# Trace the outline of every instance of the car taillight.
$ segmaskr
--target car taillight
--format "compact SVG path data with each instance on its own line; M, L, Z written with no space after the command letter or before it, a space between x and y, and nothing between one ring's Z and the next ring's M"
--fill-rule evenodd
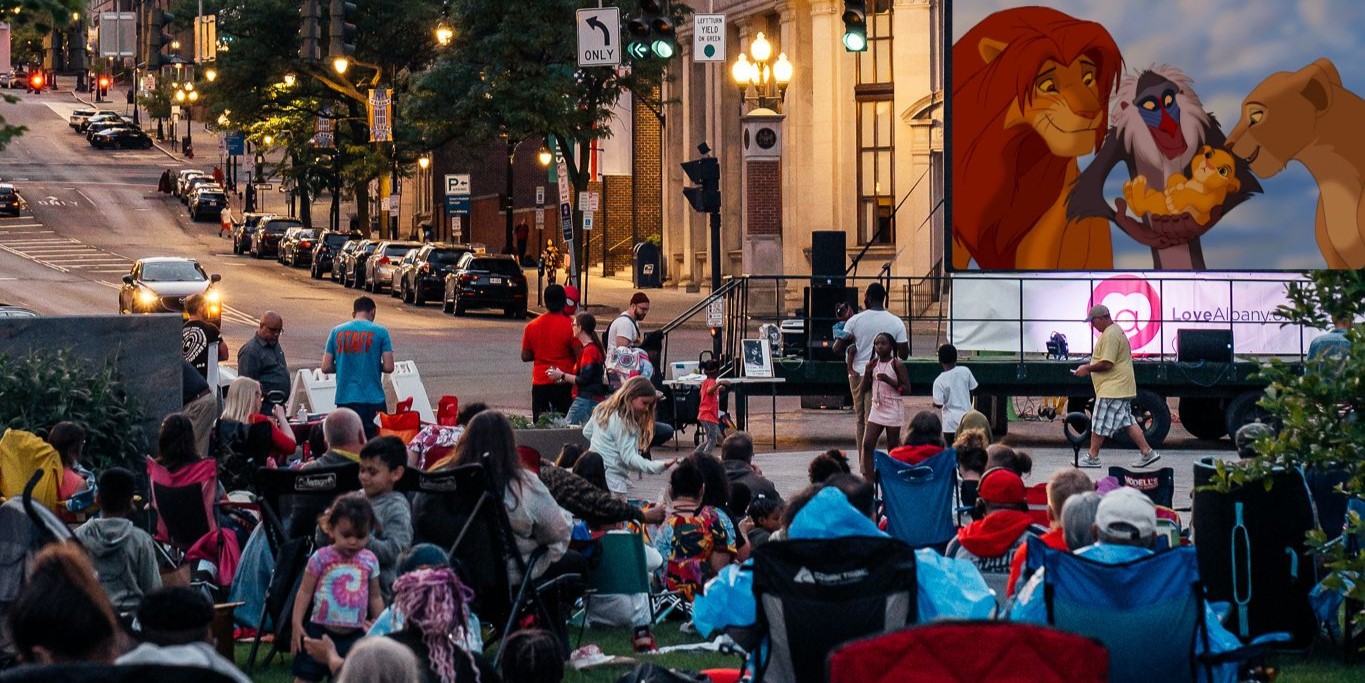
M466 283L474 282L477 278L477 276L471 273L461 274L460 278L461 282Z
M385 265L390 263L390 259L386 256L380 258L375 262L379 265Z
M431 269L430 264L424 263L420 266L419 270L424 273L430 273Z
M299 246L302 248L310 248L311 246L311 242L306 240L302 241L301 241Z

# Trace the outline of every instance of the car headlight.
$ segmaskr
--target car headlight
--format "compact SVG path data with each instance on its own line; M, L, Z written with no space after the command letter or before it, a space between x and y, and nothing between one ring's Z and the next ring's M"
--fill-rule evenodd
M143 289L138 292L138 301L145 306L149 306L154 304L158 301L158 297L154 291Z
M217 304L221 302L221 293L217 290L210 289L206 292L205 297L208 302L212 304Z

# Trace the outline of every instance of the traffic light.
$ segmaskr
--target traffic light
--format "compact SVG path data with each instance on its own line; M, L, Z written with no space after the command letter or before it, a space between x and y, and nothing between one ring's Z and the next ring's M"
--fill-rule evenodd
M109 76L100 75L97 82L99 97L107 97L109 85L111 84Z
M339 73L345 73L355 52L355 39L357 32L357 26L350 20L354 18L357 8L355 3L344 0L331 0L329 16L329 56L332 60L334 69Z
M174 40L173 36L167 33L167 27L174 19L173 13L154 8L149 11L148 51L147 66L149 70L158 69L161 65L171 63L167 56L162 53Z
M302 20L299 33L301 41L298 55L302 61L314 63L321 61L321 0L305 0L300 8L300 12Z
M684 196L695 211L702 213L717 213L721 207L721 198L719 190L720 172L718 161L714 156L706 156L701 158L682 163L681 166L691 182L698 187L686 187L682 190Z
M668 60L676 54L676 29L667 3L660 0L640 0L640 13L627 22L626 31L631 35L625 52L634 60L643 60L653 58Z
M45 84L45 80L43 74L40 72L34 72L29 79L29 88L35 92L41 92Z
M845 27L843 42L847 52L864 52L867 48L867 27L866 20L867 10L865 0L844 0L845 10L842 17Z

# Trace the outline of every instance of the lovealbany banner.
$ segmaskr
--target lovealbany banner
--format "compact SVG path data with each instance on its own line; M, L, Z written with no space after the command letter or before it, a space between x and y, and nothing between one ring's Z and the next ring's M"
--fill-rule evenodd
M950 339L960 350L1044 353L1046 340L1056 331L1067 336L1072 354L1089 354L1096 334L1083 319L1090 307L1101 303L1111 309L1112 317L1129 338L1134 355L1175 355L1178 329L1231 329L1235 354L1300 356L1320 330L1284 324L1276 309L1287 302L1286 285L1304 278L1295 273L1119 273L1106 271L1017 275L977 273L953 275Z

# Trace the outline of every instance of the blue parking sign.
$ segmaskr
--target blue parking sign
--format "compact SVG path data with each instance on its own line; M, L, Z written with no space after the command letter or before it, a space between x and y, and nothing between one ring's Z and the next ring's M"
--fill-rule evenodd
M245 140L244 135L238 132L232 132L224 136L224 141L227 155L243 155L245 150Z

